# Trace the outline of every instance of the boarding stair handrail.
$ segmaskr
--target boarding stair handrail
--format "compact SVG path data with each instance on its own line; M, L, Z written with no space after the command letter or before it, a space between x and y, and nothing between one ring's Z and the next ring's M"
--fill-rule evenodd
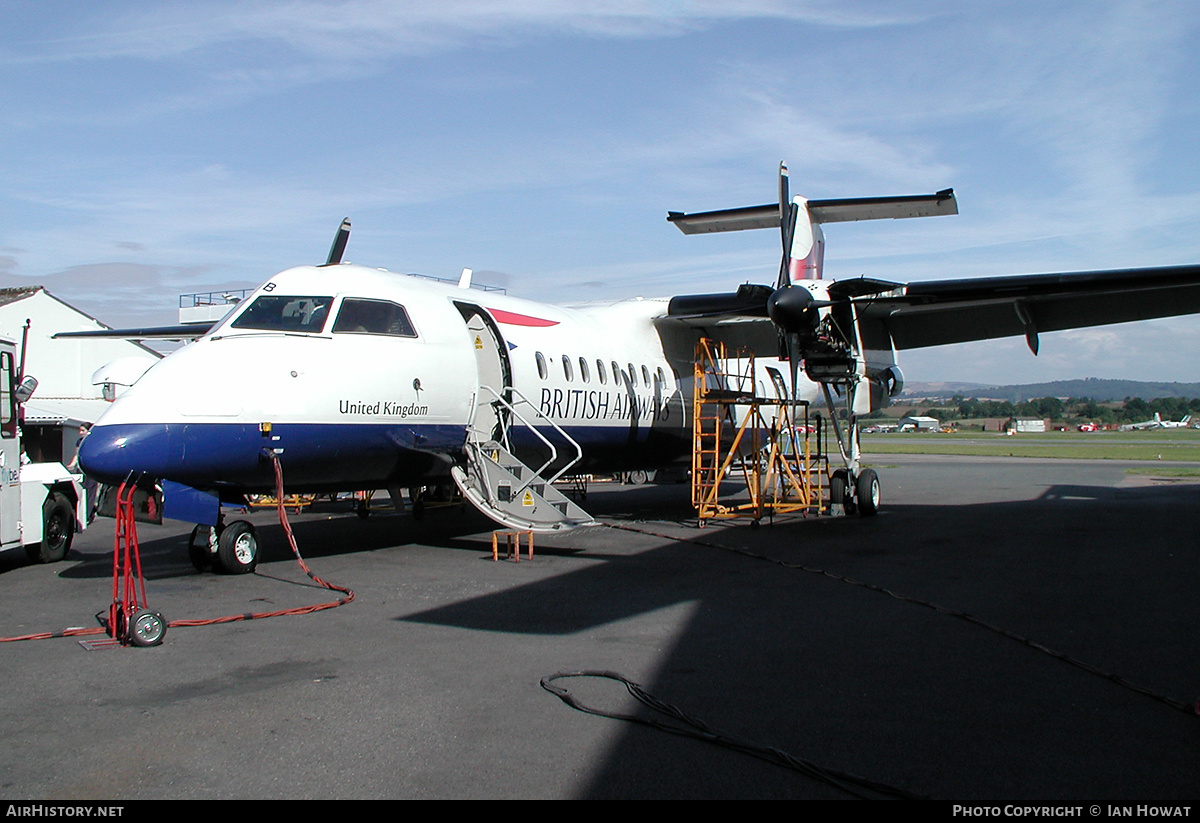
M550 456L537 470L533 470L531 476L520 488L513 492L514 496L521 493L531 485L535 479L540 478L543 471L557 460L558 450L550 440L545 436L517 410L516 405L490 386L481 384L480 388L487 391L495 397L497 402L535 435L550 451ZM560 426L551 419L517 389L510 386L504 390L511 397L517 398L519 402L532 408L536 417L542 419L576 451L575 457L568 462L556 473L551 477L543 480L548 484L552 484L583 458L583 448ZM503 437L508 440L508 431L506 426ZM511 451L510 444L505 442L505 448ZM477 442L476 447L482 448Z

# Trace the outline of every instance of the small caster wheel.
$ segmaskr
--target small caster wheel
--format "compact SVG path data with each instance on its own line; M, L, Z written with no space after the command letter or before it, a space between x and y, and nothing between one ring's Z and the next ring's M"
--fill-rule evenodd
M167 625L161 614L148 610L142 610L134 614L130 623L128 640L133 645L144 647L155 646L161 644L166 631Z

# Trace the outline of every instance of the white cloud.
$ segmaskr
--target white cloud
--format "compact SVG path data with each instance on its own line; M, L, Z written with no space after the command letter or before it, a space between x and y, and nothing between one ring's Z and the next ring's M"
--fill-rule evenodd
M77 5L74 15L38 12L40 28L11 26L0 37L0 58L15 78L6 89L11 127L0 202L0 270L23 278L102 265L143 266L174 274L128 299L175 309L172 289L201 290L208 280L254 280L291 264L319 259L343 215L356 221L348 259L453 277L463 265L510 272L516 292L572 300L580 282L597 298L716 290L774 278L778 241L766 232L684 239L662 219L667 209L731 208L775 199L774 164L788 160L795 192L817 197L915 193L955 185L960 217L830 226L827 258L830 276L867 275L900 280L1174 264L1200 259L1200 167L1186 138L1200 123L1193 39L1200 14L1181 3L1062 3L609 2L585 6L552 2L388 3L338 2ZM1079 338L1078 358L1119 360L1112 342ZM1172 346L1141 350L1161 363ZM1036 369L1072 365L1043 355ZM83 278L66 277L60 288L83 288ZM1005 363L979 348L978 362Z

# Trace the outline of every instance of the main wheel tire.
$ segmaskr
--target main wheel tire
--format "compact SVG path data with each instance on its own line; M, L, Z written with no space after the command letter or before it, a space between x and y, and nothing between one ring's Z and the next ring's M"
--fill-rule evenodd
M58 562L64 559L69 551L73 539L75 522L74 510L66 496L58 492L52 492L47 498L43 506L43 538L41 542L26 547L28 556L35 562L46 563Z
M256 534L254 528L249 522L240 520L229 524L221 531L218 540L217 561L222 571L229 574L244 574L254 572L258 561L259 548Z
M129 642L134 645L142 647L155 646L161 644L167 628L166 620L159 613L146 609L136 612L130 623Z
M880 482L875 471L869 468L863 470L858 476L856 483L856 497L860 516L874 516L877 512L881 497L881 491Z
M830 500L831 506L841 506L845 515L854 514L855 506L849 472L844 469L839 469L833 472L830 481Z
M641 470L633 470L628 475L628 482L633 485L645 485L649 480L649 476L647 471Z

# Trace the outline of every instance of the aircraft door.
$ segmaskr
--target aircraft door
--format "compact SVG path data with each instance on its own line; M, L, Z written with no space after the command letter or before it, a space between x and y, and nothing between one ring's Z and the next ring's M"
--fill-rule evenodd
M496 395L482 387L489 387L502 396L509 400L508 388L512 385L511 369L506 346L497 327L488 315L478 306L456 302L456 306L462 314L475 356L479 387L476 393L474 419L474 427L477 431L490 432L491 438L503 443L509 415L496 401Z

